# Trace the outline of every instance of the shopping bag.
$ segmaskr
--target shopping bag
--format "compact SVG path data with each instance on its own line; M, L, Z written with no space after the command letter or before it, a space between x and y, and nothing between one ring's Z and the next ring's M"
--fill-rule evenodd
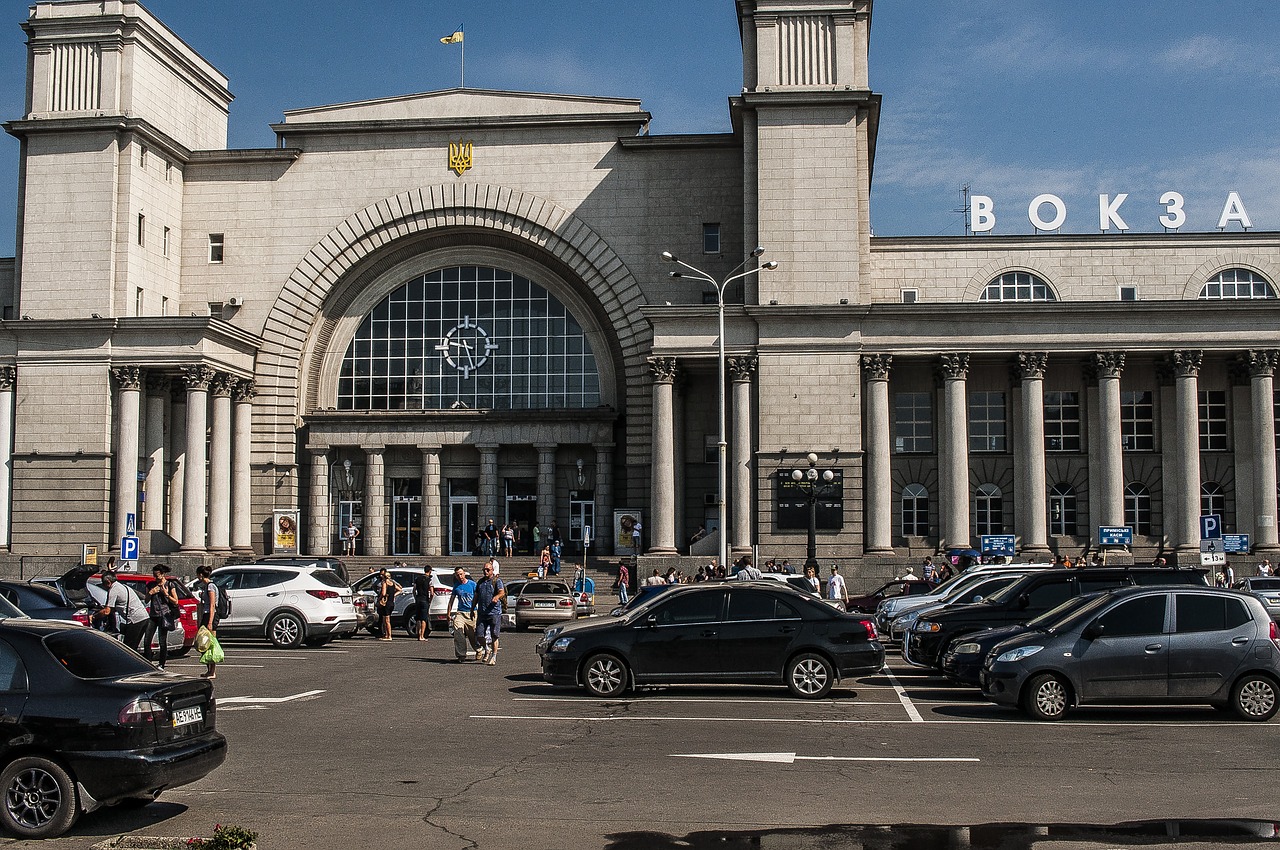
M197 632L194 645L197 651L202 653L208 650L211 642L215 639L212 633L206 626L200 626Z
M217 639L211 633L209 647L200 657L201 662L207 664L214 664L221 663L225 657L224 653Z

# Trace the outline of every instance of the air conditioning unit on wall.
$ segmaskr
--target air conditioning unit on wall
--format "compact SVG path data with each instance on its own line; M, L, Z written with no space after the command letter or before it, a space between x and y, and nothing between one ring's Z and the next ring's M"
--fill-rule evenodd
M244 297L234 296L227 298L226 305L232 307L240 307L244 305Z
M704 506L713 506L718 505L718 493L708 493L704 495Z

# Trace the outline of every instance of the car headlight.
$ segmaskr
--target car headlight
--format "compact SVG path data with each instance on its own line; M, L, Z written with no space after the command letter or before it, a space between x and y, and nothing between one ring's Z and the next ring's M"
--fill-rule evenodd
M575 638L570 637L563 637L555 641L552 645L550 651L555 652L562 652L567 651Z
M981 645L975 642L967 642L958 645L955 650L955 654L959 655L966 654L977 654L981 652Z
M1007 663L1016 662L1032 656L1043 650L1044 646L1034 645L1030 645L1010 650L1000 654L995 661L999 663Z
M917 621L912 628L916 633L934 633L942 631L942 624L929 621Z
M543 640L547 642L553 641L563 630L562 626L545 629Z

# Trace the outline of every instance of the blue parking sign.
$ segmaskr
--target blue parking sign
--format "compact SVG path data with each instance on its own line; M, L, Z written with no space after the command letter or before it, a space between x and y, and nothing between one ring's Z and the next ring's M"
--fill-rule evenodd
M139 538L135 536L127 535L122 537L120 550L121 554L120 557L122 561L134 561L138 560L140 551Z
M1222 535L1222 523L1220 515L1202 515L1200 519L1201 539L1221 539Z

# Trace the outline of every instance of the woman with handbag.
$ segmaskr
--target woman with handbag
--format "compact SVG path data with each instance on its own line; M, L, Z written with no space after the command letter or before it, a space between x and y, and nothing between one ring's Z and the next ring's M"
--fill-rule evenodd
M153 581L147 584L147 597L148 619L143 641L144 655L148 661L152 660L152 639L158 635L159 655L157 668L164 670L167 662L168 654L168 635L176 626L180 611L177 592L169 578L170 568L162 562L153 567Z

